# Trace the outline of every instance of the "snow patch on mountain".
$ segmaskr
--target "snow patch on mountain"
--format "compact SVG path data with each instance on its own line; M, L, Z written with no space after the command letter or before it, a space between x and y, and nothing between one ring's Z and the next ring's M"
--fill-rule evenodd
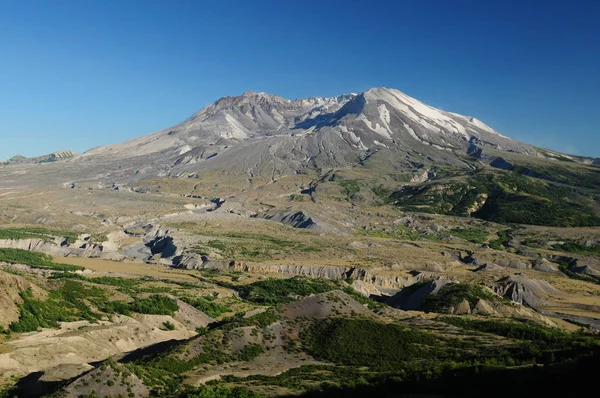
M356 120L363 121L370 130L385 138L391 140L391 138L390 131L386 128L380 125L376 122L371 121L364 115L362 114L358 116Z

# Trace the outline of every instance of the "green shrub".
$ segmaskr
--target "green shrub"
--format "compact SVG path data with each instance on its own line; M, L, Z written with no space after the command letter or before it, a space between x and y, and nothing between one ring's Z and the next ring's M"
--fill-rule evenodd
M96 299L92 299L91 302L96 305L99 310L108 314L115 314L130 315L131 313L130 304L126 302L122 301L112 301L104 299L100 300Z
M177 303L174 299L161 295L153 295L149 297L137 299L133 302L129 304L130 311L145 314L166 315L170 315L179 310Z
M175 324L169 321L164 321L163 323L163 327L167 330L171 331L176 329L176 328Z
M338 181L338 185L342 188L346 196L349 197L359 192L360 191L360 187L357 181L355 180L341 180L343 181Z
M181 300L201 311L207 315L212 318L216 318L223 314L223 313L230 312L231 308L225 305L220 304L213 301L208 298L202 297L182 297Z
M372 188L372 192L381 200L383 204L386 204L390 202L390 200L391 190L378 186L379 187L374 187Z
M252 343L254 344L249 344L244 347L238 354L238 356L239 360L244 361L250 361L254 359L260 355L263 351L263 347L261 345Z
M244 318L237 322L233 322L231 326L228 325L230 329L232 325L234 327L252 326L256 326L260 328L265 328L270 325L276 322L280 319L276 312L272 309L268 309L268 310L247 318Z
M495 250L501 250L508 247L510 240L511 239L509 234L512 230L510 229L508 230L504 230L497 233L498 234L498 238L490 242L489 247Z

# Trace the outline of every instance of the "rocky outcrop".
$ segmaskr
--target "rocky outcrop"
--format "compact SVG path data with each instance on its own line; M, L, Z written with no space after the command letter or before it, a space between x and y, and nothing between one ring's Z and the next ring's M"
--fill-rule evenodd
M520 274L516 274L501 279L489 287L496 293L517 303L525 305L539 311L543 306L547 304L549 296L556 297L560 297L564 294L545 281L532 279Z
M165 232L164 233L160 233L153 239L147 242L146 245L149 248L152 255L160 255L161 258L167 258L175 256L177 252L177 247L174 243L174 239Z
M499 158L494 159L490 164L492 167L504 170L508 170L509 171L514 169L514 165L503 158L501 157L497 157Z
M554 272L557 268L555 265L544 261L536 257L535 259L531 259L504 252L493 251L495 252L488 251L473 254L472 256L474 265L494 264L501 267L520 270L527 269L534 269L546 272Z
M561 262L568 263L568 269L569 271L595 280L600 281L600 259L596 257L588 256L578 256L580 257L572 258L564 257L564 260Z
M465 213L469 215L475 213L481 209L486 203L488 198L488 194L486 193L481 193L479 194L478 194L473 203L470 207L465 210Z
M259 214L251 216L251 217L256 218L261 218L282 223L282 224L297 228L319 230L324 230L323 226L318 223L310 216L302 211L296 212L277 212L273 213Z
M541 257L535 252L529 253L531 258L522 257L527 253L519 252L520 256L515 256L510 254L494 252L492 253L487 252L474 254L473 257L475 266L481 264L478 270L499 270L502 268L507 268L520 270L531 269L542 272L549 272L553 273L560 272L558 265L554 261L565 261L563 257L551 256Z
M496 272L504 270L504 268L496 264L490 263L485 263L477 268L475 271L480 272Z
M459 315L471 314L471 308L470 303L466 300L462 300L456 307L450 308L450 312L454 314Z
M497 312L487 301L483 300L479 300L474 307L472 312L473 314L490 315L497 314Z
M422 183L427 181L434 175L427 170L426 169L422 169L422 170L417 171L413 176L410 181L412 183Z
M147 263L160 263L165 265L178 264L181 260L182 256L178 242L168 229L160 228L160 226L149 224L144 225L138 225L129 227L124 231L128 235L143 238L139 242L121 249L121 254L127 257L136 258Z
M409 286L390 298L387 302L390 306L396 307L405 310L421 310L427 297L431 295L435 295L440 289L449 283L453 282L449 279L439 279L441 280L430 281L413 286Z
M234 261L228 262L211 261L204 256L180 256L173 266L174 268L195 269L232 269L246 272L266 274L271 273L275 273L283 275L287 277L302 276L335 280L346 280L350 279L367 283L376 288L379 293L385 293L389 294L413 283L417 280L414 276L391 275L379 275L376 270L353 267L302 266L300 265L276 265L247 263Z
M537 271L544 272L560 272L558 265L551 262L545 259L542 259L538 261L535 261L532 268Z

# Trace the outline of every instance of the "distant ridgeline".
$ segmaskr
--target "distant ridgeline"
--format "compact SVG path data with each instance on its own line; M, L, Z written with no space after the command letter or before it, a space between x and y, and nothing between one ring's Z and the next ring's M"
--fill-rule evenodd
M13 157L7 161L0 161L0 164L4 165L23 164L33 164L54 162L58 161L65 160L75 157L78 153L73 151L67 150L62 150L56 152L45 155L34 157L27 158L27 157L21 155L17 155Z

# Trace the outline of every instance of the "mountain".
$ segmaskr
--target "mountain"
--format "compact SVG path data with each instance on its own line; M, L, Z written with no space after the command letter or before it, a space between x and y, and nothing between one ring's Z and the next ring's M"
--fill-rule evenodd
M311 194L311 201L326 200L342 196L356 204L391 203L404 210L481 218L490 221L559 226L581 226L600 225L600 186L598 159L584 158L551 151L520 142L500 133L476 118L433 108L397 90L385 88L373 88L363 93L324 98L319 97L291 100L272 94L249 92L237 97L225 97L204 108L176 126L122 143L93 149L75 158L63 171L71 171L72 181L94 180L104 187L126 186L137 191L163 191L166 185L178 184L177 194L220 197L237 194L273 183L286 176L301 176L293 187L281 186L279 195L290 195L292 189ZM156 181L165 178L186 179L188 183L169 181L161 184ZM327 187L328 182L335 181L336 188Z
M230 173L251 175L268 174L293 174L308 169L322 169L352 166L379 152L384 152L396 167L413 167L414 163L429 162L461 167L468 166L467 155L492 161L499 151L535 156L545 156L530 145L519 142L501 134L474 117L465 116L433 108L397 90L385 88L373 88L361 94L350 94L327 98L313 97L307 99L289 100L276 95L248 92L238 97L225 97L206 107L176 126L119 144L96 148L85 153L81 158L87 160L102 158L119 159L141 158L147 174L150 154L153 171L163 175L178 176L193 175L206 170L227 169Z
M78 153L73 151L67 150L61 150L45 155L34 157L27 158L27 157L21 155L17 155L8 160L4 162L0 161L0 164L8 165L17 164L32 164L53 162L65 160L70 159L78 155Z

